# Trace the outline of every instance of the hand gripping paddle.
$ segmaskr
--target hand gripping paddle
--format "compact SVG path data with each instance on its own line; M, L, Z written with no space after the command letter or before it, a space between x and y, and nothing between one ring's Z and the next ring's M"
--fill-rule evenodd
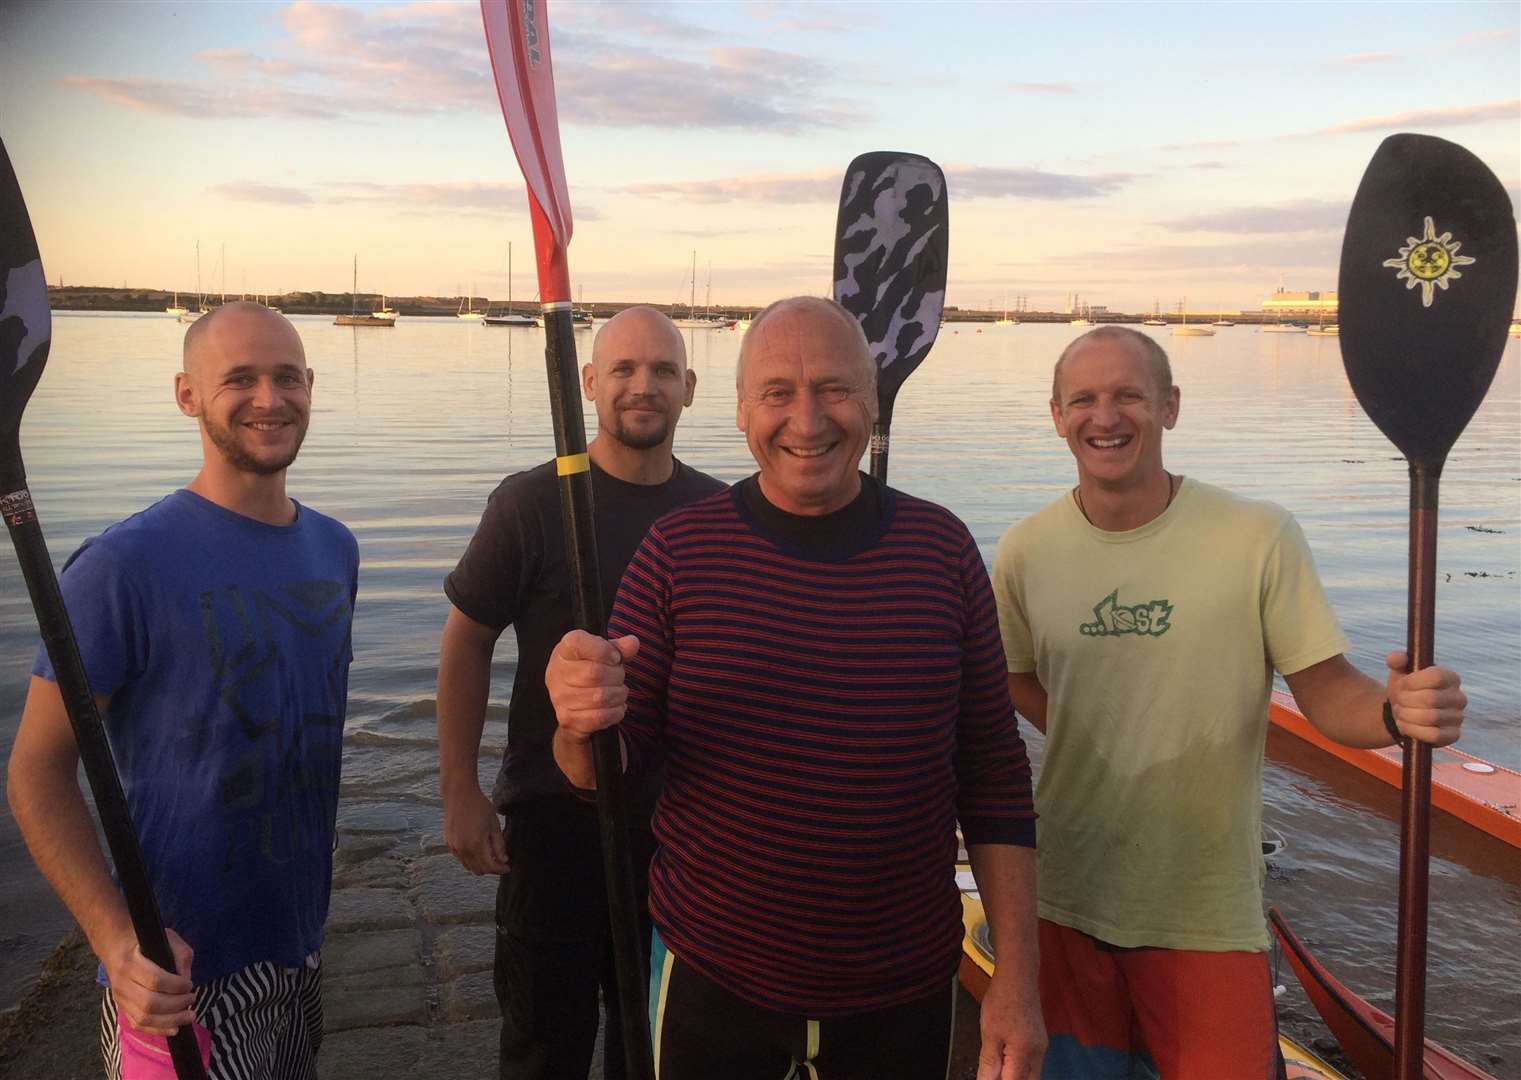
M481 0L484 29L503 115L528 191L546 339L546 357L564 526L574 583L576 627L605 637L605 611L598 565L591 480L577 366L566 253L573 226L559 139L546 0ZM592 739L599 819L627 1069L630 1080L654 1080L635 883L628 843L620 747L616 731L602 730Z
M29 492L18 439L22 415L46 363L50 344L51 322L46 285L38 248L20 188L4 145L0 141L0 509L10 533L73 731L123 896L143 955L164 970L176 969L122 787ZM178 1080L206 1080L202 1057L189 1024L169 1039L170 1053Z
M858 155L847 168L840 197L834 255L834 298L859 320L878 371L878 416L871 434L871 474L879 480L886 480L890 426L896 393L929 352L937 336L944 305L948 250L948 202L945 177L936 163L916 154L881 151Z
M1478 158L1458 145L1430 136L1399 134L1384 140L1367 168L1351 208L1342 251L1339 281L1340 344L1350 385L1367 414L1409 461L1411 502L1407 650L1414 671L1434 663L1434 613L1438 482L1448 453L1487 392L1503 351L1517 283L1516 221L1504 187ZM1403 1080L1420 1078L1424 1021L1431 758L1429 744L1404 739L1396 1006L1396 1075Z

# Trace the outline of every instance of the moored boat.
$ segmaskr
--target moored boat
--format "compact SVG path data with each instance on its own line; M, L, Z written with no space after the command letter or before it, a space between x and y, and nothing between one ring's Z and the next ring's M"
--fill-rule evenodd
M513 311L512 245L509 241L507 255L508 299L506 312L499 315L486 314L482 320L485 325L501 327L533 327L540 326L541 322L533 316Z
M509 311L500 315L486 315L482 321L485 325L493 326L520 327L534 327L540 324L533 316Z
M1394 1074L1394 1020L1341 983L1317 961L1276 908L1269 908L1269 920L1272 930L1309 998L1344 1052L1368 1080L1389 1080ZM1423 1058L1423 1073L1429 1080L1496 1080L1492 1076L1427 1038Z
M353 281L351 291L351 311L348 315L340 314L334 320L335 325L352 326L394 327L397 315L394 311L386 307L382 295L381 310L363 313L358 311L357 300L357 254L353 262Z
M1215 330L1211 327L1197 324L1190 326L1187 322L1186 299L1179 304L1180 323L1171 328L1171 336L1214 336Z
M1431 794L1432 806L1510 845L1521 849L1521 774L1450 746L1432 749ZM1275 690L1270 698L1269 717L1273 724L1398 789L1402 778L1402 752L1399 746L1371 749L1344 746L1319 733L1297 708L1291 694Z

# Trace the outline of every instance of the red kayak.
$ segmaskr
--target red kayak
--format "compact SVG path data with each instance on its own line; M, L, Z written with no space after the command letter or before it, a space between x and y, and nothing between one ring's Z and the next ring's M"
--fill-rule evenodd
M1363 1073L1367 1080L1392 1080L1394 1073L1394 1020L1343 985L1318 962L1276 909L1269 907L1269 919L1273 930L1306 993L1344 1052ZM1496 1080L1492 1076L1428 1039L1425 1043L1424 1072L1427 1080Z
M1521 774L1451 747L1433 748L1431 790L1432 806L1515 847L1521 849ZM1401 786L1402 754L1399 746L1376 749L1349 748L1329 739L1316 730L1297 708L1292 695L1275 690L1270 700L1270 718L1274 725L1328 752L1396 788Z

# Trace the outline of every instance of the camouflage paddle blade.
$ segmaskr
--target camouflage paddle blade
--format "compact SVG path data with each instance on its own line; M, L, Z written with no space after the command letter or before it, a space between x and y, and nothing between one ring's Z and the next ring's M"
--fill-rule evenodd
M16 439L23 411L41 375L49 351L51 324L45 277L36 242L23 197L4 144L0 140L0 453L16 453Z
M1484 397L1503 352L1517 284L1516 222L1504 186L1476 156L1454 143L1428 136L1398 133L1384 141L1368 165L1352 205L1343 244L1339 280L1340 343L1350 384L1367 414L1409 460L1440 464Z
M880 151L857 156L845 172L838 215L834 259L834 298L860 321L879 371L879 397L888 409L899 387L926 356L937 336L944 305L948 251L948 203L945 177L936 163L916 154Z

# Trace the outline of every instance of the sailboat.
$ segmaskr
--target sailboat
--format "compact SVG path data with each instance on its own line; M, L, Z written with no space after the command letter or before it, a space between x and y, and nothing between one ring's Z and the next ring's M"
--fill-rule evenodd
M1008 304L1008 298L1006 293L1002 318L993 321L993 326L1015 326L1019 325L1017 319L1012 319L1009 317Z
M1263 324L1259 326L1259 333L1307 333L1307 327L1295 324L1285 324L1281 322L1282 317L1281 313L1276 313L1274 322L1270 324Z
M457 318L464 320L483 320L485 316L485 312L476 312L473 308L473 283L471 293L467 297L466 301L461 302L460 308L457 312Z
M385 308L383 295L381 307L383 311L372 313L359 313L357 303L357 254L353 264L353 285L351 293L351 313L347 315L339 314L334 321L334 325L393 327L396 321L396 314Z
M1179 303L1180 323L1172 327L1171 332L1172 336L1214 336L1215 330L1211 326L1195 325L1191 326L1187 324L1186 307L1186 298Z
M1339 325L1334 322L1328 326L1325 322L1325 313L1323 309L1319 312L1318 326L1311 328L1306 328L1305 332L1309 336L1339 336Z
M204 296L201 291L200 257L199 252L199 240L196 244L197 288L198 301L196 310L192 312L181 309L177 316L177 321L181 323L190 323L199 318L207 312Z
M688 313L685 317L672 317L673 324L679 328L723 329L727 325L724 320L715 320L710 316L699 316L695 309L695 274L696 254L695 249L692 254L692 261Z
M509 294L506 313L495 316L488 314L483 318L484 324L490 326L504 326L533 327L539 324L531 315L517 313L513 311L512 262L512 245L509 240L507 265L508 287Z
M1157 327L1166 325L1166 321L1160 316L1160 302L1158 300L1154 302L1154 309L1152 315L1148 318L1143 320L1142 325Z
M1237 324L1233 321L1226 319L1223 311L1217 312L1217 320L1212 324L1217 327L1232 327Z
M165 308L165 313L176 316L187 314L187 308L179 304L177 290L173 295L173 302L171 306Z
M1075 317L1069 320L1069 325L1076 326L1086 326L1091 325L1091 320L1083 305L1079 301L1079 299L1075 293L1072 298L1072 304L1069 310Z

